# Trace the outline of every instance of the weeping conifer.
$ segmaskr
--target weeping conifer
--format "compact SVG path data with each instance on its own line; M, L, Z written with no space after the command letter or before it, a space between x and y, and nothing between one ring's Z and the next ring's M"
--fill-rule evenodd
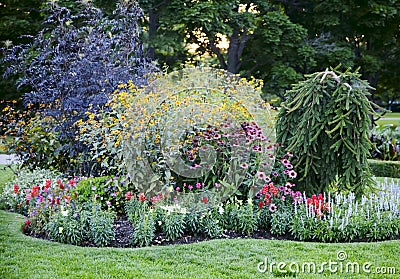
M373 181L367 159L371 145L369 138L370 124L370 114L375 114L373 108L374 104L370 102L368 98L371 88L367 81L361 80L357 71L353 73L349 71L341 73L336 70L326 71L307 75L305 80L294 85L293 89L286 92L287 101L283 103L277 122L277 140L283 144L280 152L293 152L294 156L293 161L298 174L297 179L297 189L310 194L322 193L332 187L340 191L353 191L359 196L363 193L366 187L372 187Z

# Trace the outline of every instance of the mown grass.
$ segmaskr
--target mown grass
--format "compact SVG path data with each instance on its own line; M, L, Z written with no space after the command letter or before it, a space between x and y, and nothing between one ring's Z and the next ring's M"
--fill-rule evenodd
M10 169L10 166L0 164L0 194L2 191L5 183L14 177L13 167L12 165Z
M314 262L318 268L324 262L337 262L337 255L339 251L344 251L348 257L343 263L356 262L361 266L360 274L352 272L346 273L345 267L341 273L339 264L336 272L325 271L321 273L290 273L290 277L303 278L399 278L400 270L400 241L391 241L375 243L355 243L333 244L297 242L289 241L246 239L224 240L214 240L194 244L130 249L114 248L92 248L67 245L32 238L22 234L21 229L24 217L10 212L0 211L0 278L281 278L288 274L278 272L275 265L272 273L268 271L264 273L259 272L257 266L267 258L269 263L274 262L282 262L295 269L295 262L301 267L305 262ZM394 267L397 274L369 274L362 271L362 264L371 264L370 271L375 271L375 267ZM291 271L286 266L285 271Z
M400 125L400 113L398 112L394 112L396 113L390 112L392 113L387 113L382 117L384 118L379 120L375 123L380 126L388 125L392 125L396 126L396 127ZM389 118L391 119L386 119Z

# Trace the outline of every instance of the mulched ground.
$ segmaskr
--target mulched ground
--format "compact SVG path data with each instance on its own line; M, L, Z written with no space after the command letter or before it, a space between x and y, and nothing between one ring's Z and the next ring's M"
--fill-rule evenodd
M114 222L115 238L108 246L110 247L125 248L133 248L137 246L131 244L133 229L132 223L128 221L126 217L121 217ZM218 237L213 239L255 239L278 240L283 240L292 241L294 240L293 236L289 234L281 236L275 236L264 230L257 230L249 236L232 231L224 231L224 233ZM178 244L188 244L211 240L211 239L204 236L199 236L185 235L181 238L169 242L162 233L158 233L153 240L151 245L156 246L162 246ZM24 231L25 234L34 237L52 241L46 234L34 234L29 231ZM90 242L85 242L80 246L91 247L95 247L95 244ZM356 239L351 242L368 242L368 240L362 239ZM400 240L400 235L394 239Z
M134 248L135 246L131 244L133 229L132 224L125 217L121 217L115 221L114 225L115 235L115 239L108 245L109 247L128 248ZM288 240L294 240L291 235L286 235L277 237L272 235L266 231L258 230L249 236L232 231L226 231L220 236L213 239L236 239L240 238L247 239L255 239ZM177 239L173 241L168 241L162 233L157 233L151 244L157 246L162 246L178 244L187 244L200 242L210 240L212 239L203 236L199 236L185 235L181 238ZM43 234L34 234L28 230L23 233L30 236L47 240L52 241L47 235ZM92 247L96 246L92 243L88 242L84 242L81 246Z

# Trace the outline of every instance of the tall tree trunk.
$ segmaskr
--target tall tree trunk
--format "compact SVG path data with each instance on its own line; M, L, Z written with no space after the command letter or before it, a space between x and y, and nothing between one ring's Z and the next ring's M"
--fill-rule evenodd
M152 6L149 10L149 30L148 34L149 38L149 42L150 44L148 48L147 55L150 59L154 60L155 58L155 48L153 44L152 46L152 40L154 40L155 39L159 23L159 15L155 8L153 7Z

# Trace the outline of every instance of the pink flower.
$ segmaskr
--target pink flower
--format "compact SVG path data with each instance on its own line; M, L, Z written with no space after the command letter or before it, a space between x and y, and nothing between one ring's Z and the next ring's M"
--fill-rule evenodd
M290 161L286 159L283 159L281 160L282 164L286 166L290 164Z
M275 212L277 210L277 206L275 204L271 203L269 207L269 211L271 212Z
M288 176L291 178L296 178L297 174L294 170L290 170L292 171L289 171Z
M248 168L248 164L244 163L243 162L240 166L241 168L246 169Z
M127 200L131 200L132 196L132 193L131 192L127 192L125 195L125 196Z
M266 176L265 172L260 171L256 173L258 174L257 175L258 179L263 180L267 180L267 176Z

